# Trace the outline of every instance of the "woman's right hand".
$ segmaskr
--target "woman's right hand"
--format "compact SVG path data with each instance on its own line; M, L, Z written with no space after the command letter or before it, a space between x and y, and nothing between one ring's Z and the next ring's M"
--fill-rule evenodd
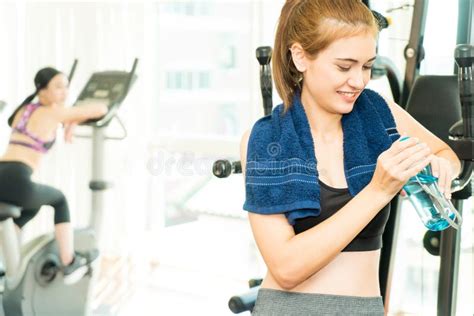
M430 163L432 158L430 148L424 143L419 143L417 138L410 138L404 141L397 140L390 148L382 153L378 158L375 172L369 185L375 190L382 192L393 197L399 192L409 179L414 176Z

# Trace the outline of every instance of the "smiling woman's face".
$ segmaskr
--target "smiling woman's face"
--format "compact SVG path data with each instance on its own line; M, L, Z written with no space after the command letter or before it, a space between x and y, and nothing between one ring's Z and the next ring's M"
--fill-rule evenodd
M345 114L351 112L355 101L370 80L371 68L374 62L376 54L376 41L373 34L365 33L354 36L342 38L335 41L325 49L318 53L315 59L305 58L303 77L303 94L309 94L318 106L331 113Z
M54 104L62 106L65 102L68 94L68 78L64 74L60 73L53 77L45 89L40 90L39 95L41 99L40 101L46 105Z

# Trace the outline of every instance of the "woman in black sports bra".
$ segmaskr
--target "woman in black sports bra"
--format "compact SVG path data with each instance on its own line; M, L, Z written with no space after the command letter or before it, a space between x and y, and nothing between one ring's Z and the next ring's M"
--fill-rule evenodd
M334 188L329 186L320 180L320 191L321 213L319 216L314 217L310 216L296 220L293 226L296 235L301 233L323 222L332 216L349 202L352 198L347 188ZM362 230L341 252L360 251L370 251L382 248L382 235L390 213L390 205L386 204L377 214Z
M283 102L273 110L272 114L257 121L251 131L244 133L241 144L241 163L245 174L246 198L244 209L248 211L249 220L256 243L268 269L260 288L253 315L384 315L384 308L380 292L378 276L382 233L389 213L388 204L408 180L429 163L436 172L439 183L449 198L450 182L460 172L460 162L450 147L428 131L399 106L366 88L376 55L377 24L371 11L359 0L287 0L283 6L277 27L272 60L273 76L276 88ZM399 142L400 134L412 136L408 141Z
M51 205L54 209L55 234L59 251L65 283L70 284L77 282L87 271L86 263L94 254L75 253L73 243L73 229L71 224L68 204L65 196L61 191L50 186L36 183L32 181L31 176L38 167L42 157L53 145L56 139L56 131L61 123L65 129L65 139L68 143L71 139L74 126L80 122L89 119L101 117L107 113L107 108L103 105L92 104L82 107L64 107L68 91L68 79L64 74L50 67L39 70L34 79L36 91L24 100L9 118L8 123L12 128L9 144L5 152L0 158L0 201L22 207L21 217L13 219L19 230L36 215L43 205ZM37 101L33 102L37 96Z

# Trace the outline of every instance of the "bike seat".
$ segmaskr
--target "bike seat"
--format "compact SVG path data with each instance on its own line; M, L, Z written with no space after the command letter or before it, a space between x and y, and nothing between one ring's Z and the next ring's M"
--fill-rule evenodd
M21 214L21 207L3 202L0 202L0 221L3 221L9 218L16 218L20 216Z

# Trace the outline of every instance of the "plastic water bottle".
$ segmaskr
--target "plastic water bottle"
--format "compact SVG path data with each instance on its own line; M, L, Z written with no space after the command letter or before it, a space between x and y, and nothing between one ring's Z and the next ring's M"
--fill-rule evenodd
M450 201L441 193L437 181L439 179L432 175L431 165L428 165L415 176L409 179L403 188L406 192L409 200L414 207L421 220L427 229L434 231L438 231L443 230L451 226L458 229L462 221L460 215ZM405 137L399 140L404 141L410 137Z

